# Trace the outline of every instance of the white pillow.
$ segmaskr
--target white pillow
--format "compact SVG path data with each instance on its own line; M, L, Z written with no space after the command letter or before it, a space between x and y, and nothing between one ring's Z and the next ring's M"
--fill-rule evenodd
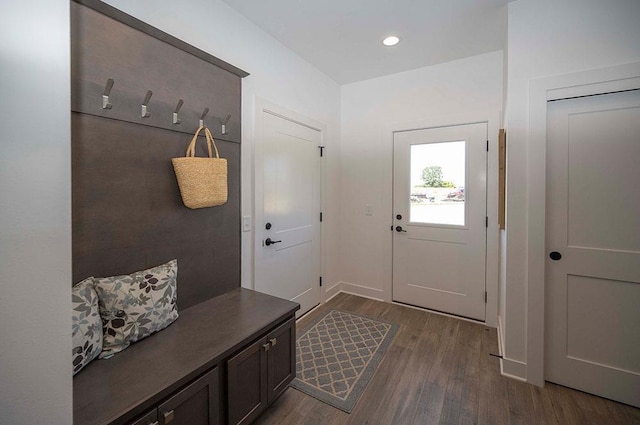
M100 354L103 343L103 332L101 320L98 307L98 298L95 290L93 286L93 277L83 280L72 288L72 337L73 347L72 351L73 365L73 373L74 375Z
M103 345L100 358L104 359L125 349L131 344L165 328L178 318L177 303L177 259L165 264L128 275L94 279L95 288L99 299L99 306L103 327Z

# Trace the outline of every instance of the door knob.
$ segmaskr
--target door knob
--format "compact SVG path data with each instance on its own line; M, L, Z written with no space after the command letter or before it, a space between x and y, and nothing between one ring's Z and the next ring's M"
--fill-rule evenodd
M549 256L552 260L557 261L561 259L562 257L561 253L556 251L554 251L550 253Z
M267 238L265 241L265 245L267 246L271 246L270 245L282 242L281 240L275 241L274 242L271 238Z
M400 226L396 226L395 228L396 232L407 232L406 230L402 230L404 229Z

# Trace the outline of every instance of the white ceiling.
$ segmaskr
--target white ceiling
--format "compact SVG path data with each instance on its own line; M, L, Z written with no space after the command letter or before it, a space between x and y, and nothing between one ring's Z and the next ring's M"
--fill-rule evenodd
M503 49L505 45L507 25L506 0L222 0L340 84L345 84ZM381 40L388 34L399 35L402 40L397 46L389 48L382 45Z

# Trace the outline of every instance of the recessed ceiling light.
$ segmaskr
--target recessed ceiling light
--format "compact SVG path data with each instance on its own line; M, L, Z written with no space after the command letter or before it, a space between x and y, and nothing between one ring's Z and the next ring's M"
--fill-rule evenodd
M399 43L400 39L398 36L393 35L385 38L384 39L382 42L384 45L389 47L394 46Z

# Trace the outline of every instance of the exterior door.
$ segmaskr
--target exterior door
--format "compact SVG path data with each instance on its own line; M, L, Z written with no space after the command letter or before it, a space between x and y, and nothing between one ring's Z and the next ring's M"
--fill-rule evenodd
M546 239L547 251L545 304L546 324L545 378L550 381L640 407L640 91L633 91L550 102L548 106L547 147L547 212Z
M393 300L479 320L485 321L486 208L487 123L473 124L399 132L394 134L394 153Z
M320 303L320 289L319 285L320 271L320 157L321 133L317 130L262 110L262 151L260 165L256 170L256 193L262 195L262 199L258 196L256 208L255 290L300 303L301 307L297 314L301 315Z

